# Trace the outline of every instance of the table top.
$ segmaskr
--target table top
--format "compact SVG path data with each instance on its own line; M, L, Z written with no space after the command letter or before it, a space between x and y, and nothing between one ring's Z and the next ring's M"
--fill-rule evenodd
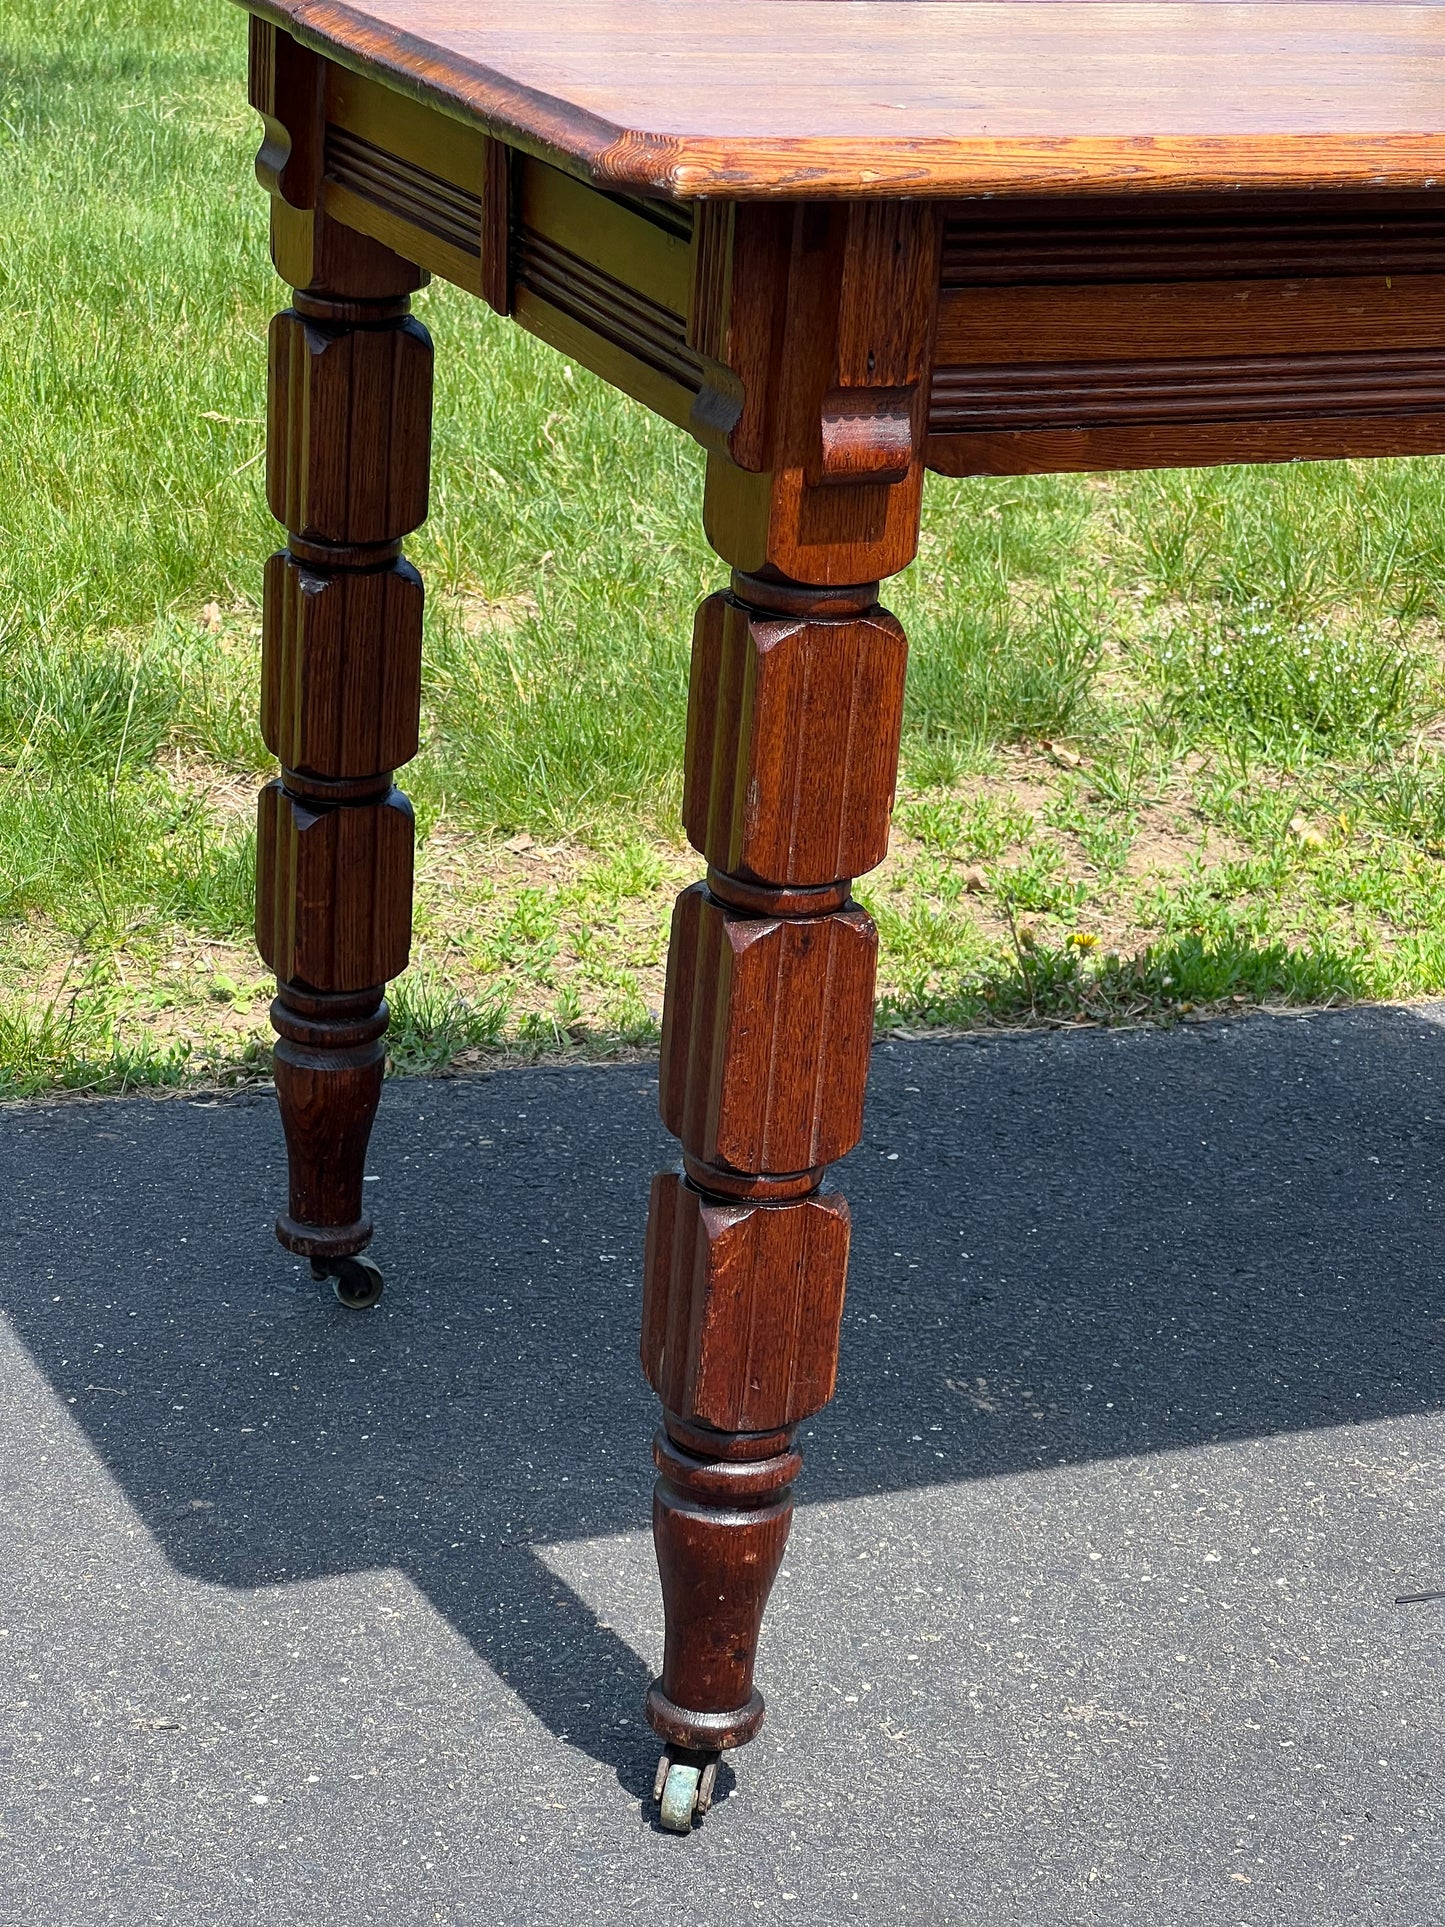
M1445 185L1445 0L1410 5L1381 0L1174 0L1119 5L1113 0L241 0L309 45L606 186L683 198L848 195L906 196L1137 190Z

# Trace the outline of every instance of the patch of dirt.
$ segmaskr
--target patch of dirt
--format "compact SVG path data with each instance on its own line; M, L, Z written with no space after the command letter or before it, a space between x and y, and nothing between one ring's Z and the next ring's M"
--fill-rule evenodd
M196 799L212 815L224 822L249 825L255 819L258 793L263 780L255 774L214 766L176 746L163 758L163 765L178 789Z
M1132 881L1156 880L1165 881L1180 876L1200 857L1213 864L1242 860L1246 854L1244 847L1221 831L1166 805L1157 805L1140 813L1139 824L1125 864L1125 876Z
M513 632L522 619L538 614L538 605L534 597L524 592L508 598L489 599L479 591L444 593L439 599L441 605L453 618L464 633L473 638Z

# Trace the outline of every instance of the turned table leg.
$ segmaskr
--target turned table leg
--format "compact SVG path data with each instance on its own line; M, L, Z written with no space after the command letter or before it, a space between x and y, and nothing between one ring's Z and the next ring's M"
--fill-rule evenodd
M788 1536L799 1457L794 1430L833 1395L849 1239L848 1207L822 1174L859 1140L872 1029L877 932L849 885L885 855L896 773L906 647L900 624L876 604L876 583L826 590L735 574L732 592L706 601L696 623L689 709L684 815L690 841L709 860L708 878L679 897L672 924L661 1067L662 1118L682 1143L683 1171L653 1181L646 1261L642 1364L665 1409L655 1446L654 1531L667 1620L663 1672L648 1694L647 1718L668 1745L658 1774L664 1825L688 1825L692 1798L705 1811L718 1751L750 1740L764 1717L752 1672L763 1611Z
M256 933L261 956L276 975L274 1079L289 1152L290 1196L276 1229L281 1243L333 1279L344 1304L370 1305L381 1292L380 1272L360 1255L373 1233L363 1205L364 1163L384 1072L385 984L407 966L410 936L413 848L412 810L391 775L418 750L423 584L401 553L401 539L421 524L427 507L432 348L425 329L409 314L408 294L424 277L387 250L312 218L305 249L297 249L281 220L278 268L300 252L307 277L270 332L267 473L269 506L287 530L287 546L266 565L263 612L262 735L283 768L259 798Z
M885 856L900 748L906 644L900 624L877 604L878 581L905 568L917 550L933 310L942 226L925 204L716 209L705 230L690 322L694 343L729 372L700 397L695 424L711 448L703 515L711 544L734 569L730 591L705 601L695 623L686 748L683 821L708 875L678 898L671 932L660 1069L661 1116L682 1147L682 1169L653 1181L645 1262L642 1365L663 1406L652 1519L666 1617L662 1674L647 1693L646 1716L665 1744L656 1783L663 1825L683 1832L709 1804L719 1753L753 1738L765 1711L753 1677L761 1621L791 1525L799 1423L828 1403L834 1388L849 1244L849 1210L823 1173L859 1141L872 1034L877 932L850 885Z

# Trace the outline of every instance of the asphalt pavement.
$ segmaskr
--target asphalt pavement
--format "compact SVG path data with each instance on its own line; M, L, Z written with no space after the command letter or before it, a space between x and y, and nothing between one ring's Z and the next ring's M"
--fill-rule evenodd
M647 1798L657 1748L639 1713L662 1629L647 1523L654 1405L635 1363L646 1181L673 1154L657 1120L653 1066L541 1068L387 1087L369 1169L387 1295L374 1312L346 1312L272 1240L284 1155L270 1095L0 1107L0 1922L5 1927L480 1927L480 1923L955 1923L1147 1927L1428 1927L1445 1920L1441 1794L1445 1629L1445 1593L1445 1293L1445 1031L1438 1010L1370 1009L1149 1030L885 1043L875 1049L866 1142L836 1171L856 1224L838 1400L805 1430L801 1502L759 1661L769 1724L723 1775L724 1797L690 1838L659 1833Z

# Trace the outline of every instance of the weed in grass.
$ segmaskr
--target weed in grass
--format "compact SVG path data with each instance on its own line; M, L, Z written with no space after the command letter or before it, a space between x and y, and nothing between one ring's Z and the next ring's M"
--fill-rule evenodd
M1097 800L1112 810L1131 813L1149 805L1154 799L1159 787L1159 771L1148 755L1140 732L1135 731L1130 734L1125 750L1097 756L1089 766L1088 783Z
M616 898L624 900L647 897L658 889L663 879L664 867L658 851L635 837L627 837L617 848L585 873L582 885L603 899Z
M1111 881L1124 871L1138 828L1138 817L1135 810L1115 807L1101 814L1088 787L1081 780L1065 780L1059 792L1042 811L1042 820L1051 827L1074 836L1084 857L1098 874L1101 882Z
M635 980L628 975L616 983L614 994L602 1000L599 1012L604 1034L615 1036L621 1043L635 1048L656 1046L660 1038L660 1025L657 1014L650 1010L642 998Z
M55 644L36 636L4 646L4 676L0 680L0 764L37 775L108 769L114 782L123 771L152 763L167 734L176 704L176 683L156 653L141 651L130 656L111 643L71 641Z
M193 624L169 615L155 623L146 644L163 655L173 667L176 688L175 709L167 734L169 742L202 765L213 769L268 774L274 765L261 736L259 723L260 613L245 606L226 618L212 605L210 618Z
M1287 761L1322 747L1338 750L1399 739L1420 713L1421 668L1399 638L1368 627L1333 632L1318 622L1289 622L1257 598L1239 609L1219 611L1212 620L1178 625L1152 650L1149 665L1178 715L1199 736L1246 740L1259 752Z
M1380 767L1374 767L1343 778L1339 793L1357 818L1362 812L1389 836L1405 839L1426 851L1432 857L1445 857L1445 768L1434 758L1424 761L1417 758Z
M1083 823L1076 832L1083 855L1096 871L1102 884L1110 883L1122 875L1127 865L1137 830L1136 820L1130 816L1116 815L1102 821L1093 818Z
M870 903L887 961L887 979L878 1002L884 1023L958 1021L960 1005L969 1003L971 985L990 976L998 967L999 941L951 909L911 893L902 897L879 897Z
M393 985L388 998L391 1020L387 1038L388 1055L393 1071L419 1073L442 1070L465 1052L482 1052L496 1047L503 1038L509 1013L508 996L503 986L478 1000L466 998L430 971L413 968Z
M1100 657L1099 614L1093 601L1059 590L1033 618L1003 600L923 617L918 643L911 660L906 702L907 727L915 736L967 743L1053 737L1070 731L1090 690Z
M971 778L985 773L994 763L994 745L983 738L945 733L924 734L912 729L904 735L901 763L908 786L925 791L963 786Z
M1058 790L1048 801L1041 813L1042 821L1052 828L1076 834L1086 830L1093 819L1087 804L1083 783L1071 777L1063 780Z
M1033 817L1010 799L999 799L986 793L974 796L930 796L905 800L898 811L901 826L930 852L956 855L966 860L993 861L1012 845L1029 837Z
M946 972L925 996L915 990L900 1005L885 999L883 1020L965 1024L977 1022L1112 1023L1185 1015L1195 1010L1270 1002L1330 1003L1383 994L1380 977L1367 958L1343 953L1326 944L1298 946L1281 941L1259 943L1241 935L1209 941L1193 934L1148 946L1133 957L1097 953L1074 942L1020 942L1010 954L994 953L980 970L950 981Z
M552 968L560 948L560 905L554 893L524 886L518 890L498 924L490 931L480 954L485 966L495 972L546 985L552 984Z
M1064 873L1064 854L1056 845L1040 842L1019 863L997 869L991 878L999 901L1013 911L1067 918L1089 900L1090 891L1087 884L1069 879Z

